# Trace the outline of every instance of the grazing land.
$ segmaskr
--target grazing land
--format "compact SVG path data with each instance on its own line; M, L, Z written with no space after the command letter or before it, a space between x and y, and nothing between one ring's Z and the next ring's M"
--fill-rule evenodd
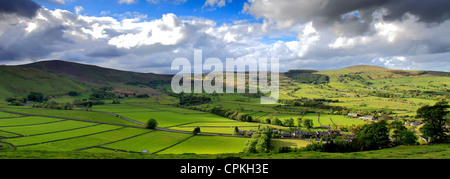
M385 120L389 123L399 121L417 137L417 143L427 143L422 137L423 119L417 117L417 110L426 105L432 106L441 101L450 101L450 73L441 72L393 70L372 66L357 66L327 71L296 70L280 74L280 98L278 103L270 105L259 104L261 95L243 94L172 94L169 83L172 76L167 75L145 74L126 72L60 61L50 61L15 67L1 66L0 71L0 96L2 100L0 104L0 158L224 158L228 157L249 158L449 158L450 154L448 144L432 145L397 146L386 149L371 151L339 153L328 153L303 150L312 142L336 140L350 141L363 126ZM264 130L271 130L270 147L260 154L243 153L252 141L261 138ZM149 119L155 119L158 123L156 128L148 130L146 126ZM52 67L56 63L64 68ZM196 127L201 131L194 134ZM305 121L311 122L309 127ZM2 79L14 79L8 81Z

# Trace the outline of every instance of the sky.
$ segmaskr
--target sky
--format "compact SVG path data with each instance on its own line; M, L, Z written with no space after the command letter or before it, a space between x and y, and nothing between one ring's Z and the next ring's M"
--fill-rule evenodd
M178 73L170 68L175 58L187 58L193 62L194 50L202 50L204 60L208 58L217 58L225 62L227 58L280 58L280 72L297 69L330 70L356 65L375 65L392 69L450 71L450 0L380 0L376 1L362 0L0 0L0 64L13 65L49 60L63 60L129 71L171 74Z

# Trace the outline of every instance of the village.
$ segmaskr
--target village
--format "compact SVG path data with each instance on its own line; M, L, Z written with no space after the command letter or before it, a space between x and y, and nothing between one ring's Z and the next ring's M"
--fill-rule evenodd
M354 135L342 135L340 131L338 130L332 130L331 127L327 126L322 126L320 127L310 128L313 129L329 129L326 131L306 132L301 130L295 130L292 132L281 131L278 129L273 129L272 132L273 137L277 138L290 139L299 139L308 140L311 138L319 139L323 137L329 137L334 138L338 136L344 137L344 139L350 139L354 137ZM253 130L248 130L250 131L244 130L236 130L236 135L252 137L257 131Z
M329 126L322 126L318 127L313 127L309 129L324 129L321 131L314 131L316 132L310 131L307 132L300 130L282 131L278 129L272 129L272 133L273 137L277 138L290 139L300 139L304 140L315 139L319 140L322 138L334 138L339 137L344 140L350 140L356 136L352 135L343 134L338 130L334 130ZM379 120L379 119L373 116L369 115L364 116L360 116L356 113L348 113L347 118L358 118L364 121L371 121L375 122ZM251 137L258 131L252 130L240 130L236 127L235 135ZM405 122L405 126L412 126L417 127L422 124L419 122Z

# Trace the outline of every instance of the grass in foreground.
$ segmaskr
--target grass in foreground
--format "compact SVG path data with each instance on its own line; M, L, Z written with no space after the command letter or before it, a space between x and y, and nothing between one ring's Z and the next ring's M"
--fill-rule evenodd
M406 146L400 146L393 148L374 151L357 152L349 153L333 153L311 152L296 152L277 154L273 153L261 154L245 154L241 153L237 154L203 155L191 154L181 154L175 155L171 154L157 155L122 153L102 153L80 152L60 152L38 151L0 151L0 159L222 159L231 158L254 159L450 159L450 144L440 144L436 145Z

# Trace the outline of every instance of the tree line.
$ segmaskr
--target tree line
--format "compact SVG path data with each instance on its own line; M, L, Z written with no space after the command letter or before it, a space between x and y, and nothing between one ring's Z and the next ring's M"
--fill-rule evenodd
M239 113L238 111L232 110L225 110L222 108L215 107L210 110L211 113L224 117L234 120L245 122L254 122L253 118L251 115L244 113Z

